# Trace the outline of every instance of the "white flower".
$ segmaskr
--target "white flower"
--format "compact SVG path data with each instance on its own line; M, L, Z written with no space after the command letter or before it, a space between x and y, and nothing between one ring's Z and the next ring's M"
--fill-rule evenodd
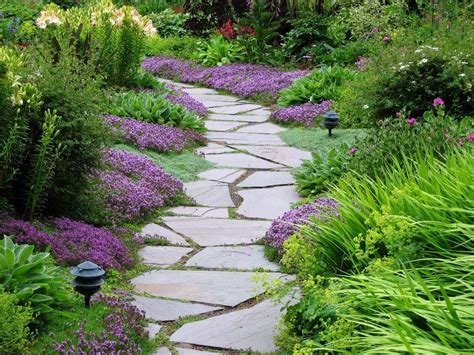
M424 64L428 62L428 59L426 58L421 59L418 63L419 64Z
M151 20L147 20L144 26L143 25L143 30L145 34L146 35L151 37L157 33L157 29L153 26L153 24Z
M112 14L112 15L109 20L110 21L112 25L114 25L118 27L121 27L125 18L125 12L120 9L116 9Z
M39 28L44 29L49 25L61 25L62 21L59 16L59 13L54 10L50 9L48 9L40 12L40 14L36 20L36 24Z
M415 53L419 53L422 52L422 49L419 49L415 50Z
M363 107L364 109L368 109L369 107L369 105L364 105Z
M460 77L464 77L467 75L464 73L459 74Z

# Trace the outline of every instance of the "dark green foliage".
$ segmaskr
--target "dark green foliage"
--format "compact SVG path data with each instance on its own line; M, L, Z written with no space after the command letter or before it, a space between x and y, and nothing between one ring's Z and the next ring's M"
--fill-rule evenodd
M30 332L28 326L33 317L32 310L27 306L22 306L18 304L18 300L14 294L6 293L0 287L0 353L5 354L17 354L22 353L26 350L26 346L28 342L28 337Z
M185 23L190 15L186 13L177 13L172 10L168 8L168 9L155 14L150 15L151 20L152 19L160 37L180 37L188 35L188 31L185 27Z
M199 43L200 48L197 57L198 61L205 66L219 66L238 62L244 60L244 48L236 41L228 41L222 36L215 36L208 41Z

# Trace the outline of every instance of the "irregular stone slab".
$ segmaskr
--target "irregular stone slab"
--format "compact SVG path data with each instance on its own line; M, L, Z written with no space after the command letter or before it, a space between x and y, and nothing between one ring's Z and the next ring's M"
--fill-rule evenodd
M278 135L274 135L262 134L248 133L226 132L209 132L204 135L210 140L215 141L224 142L228 144L244 144L260 146L284 146L285 144Z
M165 246L146 246L140 250L139 254L145 264L155 265L166 266L172 265L178 262L183 256L187 254L193 250L192 248L179 247Z
M257 123L261 122L265 122L268 118L267 116L253 115L237 115L221 114L217 114L211 113L208 118L210 120L230 121L245 122L253 122Z
M153 354L154 355L172 355L172 353L169 348L163 347L161 347L157 349Z
M200 321L188 323L183 326L171 335L171 341L235 350L259 352L264 353L276 352L278 349L274 342L274 336L277 335L277 327L282 315L282 304L275 304L270 300L266 300L253 307L213 317Z
M222 132L229 131L242 126L243 124L244 123L225 121L212 121L206 120L205 123L205 127L210 131L215 131Z
M151 223L145 226L144 226L139 235L143 237L156 238L160 238L160 237L165 239L172 244L179 245L190 246L183 237L170 230L163 227L155 223Z
M215 207L235 207L235 206L231 198L229 189L228 185L223 183L204 180L193 182L184 184L186 195L195 200L197 204L204 206Z
M167 226L180 233L187 236L201 246L218 246L227 245L250 244L263 237L271 225L271 221L254 221L248 220L226 219L198 218L194 217L164 217L163 219Z
M162 327L158 324L153 323L149 323L147 327L146 326L146 330L148 333L149 339L154 339L158 333L159 333Z
M157 78L157 81L162 82L166 84L170 84L175 87L180 88L193 88L193 86L188 84L183 83L175 82L174 81L162 78Z
M300 198L294 186L282 186L278 187L242 190L237 193L244 199L236 213L246 217L251 218L274 219L291 209L292 204L300 200Z
M281 164L285 165L289 167L297 167L302 164L302 160L308 160L312 158L311 152L304 151L293 147L271 147L269 146L261 147L258 145L250 146L252 145L234 145L233 148L249 152L251 154Z
M258 245L251 245L249 246L221 247L209 247L204 249L192 257L186 264L185 266L217 269L221 268L247 270L253 270L259 268L272 271L279 271L279 266L275 263L270 262L264 255L264 246Z
M183 270L153 270L135 278L131 281L137 290L158 296L205 303L229 306L233 307L258 295L265 291L261 285L255 283L252 272L197 271ZM269 273L268 277L270 281L280 278L287 280L293 279L290 276L278 273Z
M236 104L234 102L224 101L216 101L212 100L208 99L210 100L199 100L207 109L219 107L232 106Z
M244 188L268 187L275 186L290 185L295 183L294 179L292 175L289 171L257 171L238 184L237 187Z
M209 94L216 95L218 94L218 92L212 89L206 88L190 87L192 88L186 88L182 90L190 94L196 94L205 95Z
M244 133L251 133L270 134L277 134L286 131L287 129L274 124L269 122L268 122L260 124L247 126L239 129L235 132Z
M196 154L205 154L203 155L210 154L218 154L235 152L235 150L225 146L215 143L210 142L206 147L202 147L195 150ZM211 121L205 121L207 122L205 123L209 122Z
M225 114L235 114L244 113L261 108L262 106L254 104L237 104L232 106L218 107L213 108L210 110L214 113Z
M190 96L191 96L198 101L202 102L208 100L212 101L231 102L235 102L239 101L239 98L233 96L225 95L217 94L219 95L207 94L203 94L205 95L199 94L195 94L191 93Z
M223 354L221 353L214 352L202 351L193 349L181 348L177 347L176 349L178 353L178 355L214 355Z
M183 317L216 311L222 309L222 308L193 303L186 303L177 301L154 298L139 296L135 296L132 304L139 308L140 310L144 311L147 319L158 321L173 321Z
M272 169L281 168L284 166L274 163L255 157L242 153L234 153L232 154L223 154L206 156L205 159L218 165L224 167L231 167L249 169Z
M168 211L174 213L172 214L187 216L199 217L220 218L229 218L228 208L219 208L197 207L188 207L182 206L184 207L178 207L172 208Z
M270 117L271 113L272 112L268 109L263 107L262 108L248 112L249 115L259 115L263 116Z
M232 169L212 169L207 171L203 172L198 175L200 178L209 180L214 181L231 184L233 183L243 175L246 173L242 170Z

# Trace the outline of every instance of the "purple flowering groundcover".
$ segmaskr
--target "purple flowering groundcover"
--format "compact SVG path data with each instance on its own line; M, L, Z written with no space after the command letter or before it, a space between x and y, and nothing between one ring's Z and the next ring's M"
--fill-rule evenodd
M327 216L337 216L338 214L337 208L338 206L337 202L333 199L329 198L320 198L313 202L314 203L305 204L287 212L273 221L271 226L264 237L264 241L269 245L277 249L280 253L284 253L283 246L284 242L296 232L298 231L298 226L309 222L311 218L327 218Z
M310 103L306 103L304 104L291 106L287 108L280 108L272 113L271 118L273 121L285 123L290 123L294 122L299 123L307 127L314 125L317 117L325 113L330 110L332 103L329 99L318 104Z
M217 67L206 68L194 63L172 58L158 56L145 59L142 65L143 69L148 71L153 74L170 79L179 80L183 82L198 83L211 88L225 90L245 98L254 97L260 94L268 94L275 100L279 91L290 86L294 80L306 75L309 75L310 71L303 70L289 71L283 71L277 68L265 65L253 64L230 64Z
M167 85L168 89L172 90L172 93L167 95L166 99L170 102L181 105L189 111L191 111L201 117L206 117L208 113L207 108L200 102L194 99L194 98L184 91L176 88L171 85Z

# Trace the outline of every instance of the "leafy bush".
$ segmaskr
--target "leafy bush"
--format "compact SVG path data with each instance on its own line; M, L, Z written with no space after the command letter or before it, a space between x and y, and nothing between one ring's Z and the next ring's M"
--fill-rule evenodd
M146 49L145 51L148 56L152 56L157 55L173 57L187 60L195 58L195 54L197 46L197 43L202 40L195 37L187 36L177 37L173 36L173 37L162 38L158 36L155 36L146 38Z
M30 245L20 245L14 244L10 237L6 236L0 242L0 286L6 292L13 293L21 304L30 304L34 312L38 312L40 315L52 311L56 307L60 306L68 297L68 293L66 289L67 282L63 276L58 272L58 268L51 265L51 261L49 258L49 253L33 253L34 246Z
M401 35L389 45L376 48L365 70L355 77L353 81L347 84L343 90L339 99L336 104L336 111L340 114L342 123L346 126L369 126L381 119L395 115L401 108L411 115L416 118L421 116L423 112L429 109L434 97L442 97L445 101L451 115L460 118L466 115L471 115L474 110L474 100L472 100L472 90L474 74L473 58L468 54L472 52L470 46L472 41L463 42L447 33L438 32L436 37L419 44L419 38L407 35ZM455 33L461 30L451 29Z
M348 171L349 167L350 152L349 148L346 144L342 144L340 147L331 149L327 154L313 152L313 160L305 160L300 167L294 170L294 174L298 193L304 197L313 197L328 189L332 185Z
M335 66L333 67L324 67L323 69L314 71L309 75L295 81L289 88L282 90L279 94L278 103L280 106L287 107L294 105L308 103L306 102L318 103L324 100L337 100L340 95L342 85L347 81L353 79L355 75L353 71L339 66Z
M0 352L5 354L12 353L21 353L26 351L26 347L28 343L28 337L30 333L28 326L33 321L33 314L31 309L27 306L18 305L18 300L14 294L6 293L0 288L0 324L2 325L0 328Z
M11 1L3 1L0 5L0 43L6 43L14 41L21 44L31 41L35 33L34 19L40 11L42 7L42 3L39 1L23 1L13 0Z
M147 15L155 13L159 13L166 10L169 5L169 1L165 0L119 0L113 2L123 5L128 5L136 7L140 14L147 14Z
M197 55L197 60L202 64L206 66L221 66L221 65L239 62L243 60L243 48L236 42L227 41L223 36L214 36L207 42L199 42L199 51Z
M185 13L177 13L168 8L160 12L150 15L151 20L152 19L159 36L164 37L180 37L188 35L188 31L185 27L185 24L189 17L189 14Z
M128 93L119 94L113 97L108 112L114 115L125 117L131 117L152 123L156 123L164 125L172 126L184 129L192 129L201 132L205 131L203 120L195 114L190 112L180 105L173 104L166 100L161 94L149 93L144 93L126 92Z

